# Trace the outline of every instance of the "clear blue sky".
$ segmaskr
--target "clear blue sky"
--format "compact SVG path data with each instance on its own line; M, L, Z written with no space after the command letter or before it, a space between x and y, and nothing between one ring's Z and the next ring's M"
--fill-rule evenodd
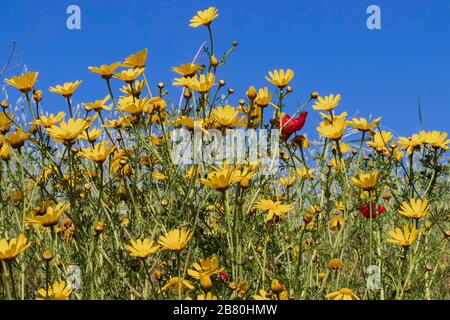
M450 2L446 0L395 0L356 0L238 1L154 1L144 0L124 1L110 0L38 1L3 1L0 22L0 56L2 62L8 55L10 43L15 39L17 48L13 64L24 63L31 70L40 72L38 87L46 89L51 85L79 79L85 80L74 98L76 103L102 98L106 95L104 83L86 67L114 62L144 47L150 48L146 74L154 88L158 80L169 84L174 76L169 67L190 61L203 40L207 40L206 28L193 29L188 26L189 20L197 11L212 5L218 7L220 16L213 23L216 52L222 52L229 48L232 41L237 40L240 44L227 66L219 72L219 77L235 88L236 94L231 100L235 105L250 84L257 86L267 85L263 75L275 68L291 68L296 72L292 84L296 90L289 100L288 112L294 112L297 97L303 102L312 90L318 90L321 94L340 93L343 98L339 109L363 116L383 116L382 124L397 134L408 135L420 129L418 117L418 98L422 101L423 129L449 131L450 101ZM382 29L371 31L366 28L366 8L371 4L380 5L382 12ZM66 29L66 7L75 3L81 7L82 30L71 30ZM56 111L66 107L62 98L46 91L44 105L47 110ZM311 111L306 131L313 132L318 120L317 112ZM168 88L174 98L179 96L179 88ZM10 70L6 77L20 73L21 69ZM17 97L15 92L9 90L11 100Z

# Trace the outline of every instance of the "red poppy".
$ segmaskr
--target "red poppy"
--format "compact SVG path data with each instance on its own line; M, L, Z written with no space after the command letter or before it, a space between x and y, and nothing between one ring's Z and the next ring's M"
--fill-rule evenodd
M376 203L372 203L372 218L374 218L377 216L379 216L386 210L384 206L380 205L378 205L378 210L377 207L376 209L377 205ZM366 218L369 219L370 215L370 208L368 204L363 204L359 209L360 213Z
M282 119L282 137L283 141L287 141L291 135L293 133L297 131L302 129L305 123L306 118L308 113L304 111L300 113L300 114L297 118L293 119L290 115L285 115ZM279 123L277 123L276 127L279 128Z
M224 272L220 272L218 273L221 279L223 280L227 280L229 277L230 276L226 273Z

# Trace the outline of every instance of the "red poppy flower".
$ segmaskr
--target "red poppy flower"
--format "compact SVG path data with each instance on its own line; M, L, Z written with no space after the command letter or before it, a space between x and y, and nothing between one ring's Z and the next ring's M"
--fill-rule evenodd
M374 218L377 216L379 216L386 210L384 206L380 205L379 204L377 209L377 203L372 203L372 218ZM359 209L360 213L366 218L369 219L370 215L370 208L368 204L363 204Z
M221 279L223 280L227 280L229 277L230 276L226 273L224 272L220 272L218 273Z
M290 115L285 115L282 119L282 137L283 141L287 141L291 135L293 133L297 131L302 129L305 123L306 118L308 113L304 111L300 113L300 114L297 118L293 119ZM279 128L279 123L277 123L276 127Z

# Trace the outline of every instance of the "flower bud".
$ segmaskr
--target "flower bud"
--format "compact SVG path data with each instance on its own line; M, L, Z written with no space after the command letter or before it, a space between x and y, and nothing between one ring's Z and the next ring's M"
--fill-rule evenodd
M212 67L217 67L219 64L219 62L215 56L216 55L212 55L210 58L210 63Z
M42 100L42 90L34 90L33 94L33 98L35 102L38 102Z
M98 234L102 233L105 227L105 223L103 221L100 221L96 222L96 223L94 228L96 233Z
M163 82L159 82L157 85L159 89L163 89L164 87L164 83Z
M44 251L42 255L42 259L46 262L50 262L53 258L53 255L51 251L47 250L45 251Z
M191 91L187 88L184 90L183 97L187 100L189 100L192 96L192 95Z
M319 97L319 93L317 91L313 91L311 94L311 99L317 99Z
M0 102L0 106L4 109L7 109L9 106L9 102L7 100L3 100Z
M246 95L248 99L253 100L257 97L257 92L255 87L254 86L250 86L248 90L246 91Z

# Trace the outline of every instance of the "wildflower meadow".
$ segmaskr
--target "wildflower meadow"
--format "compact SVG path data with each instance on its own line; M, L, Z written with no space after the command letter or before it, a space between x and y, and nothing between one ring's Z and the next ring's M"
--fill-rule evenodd
M148 48L97 66L86 65L85 73L95 73L103 88L95 101L87 101L76 90L86 84L80 79L44 88L39 86L40 72L31 69L3 79L10 98L0 102L0 299L41 300L115 299L244 300L356 300L449 299L450 171L448 152L450 141L446 132L419 130L410 136L397 136L383 126L382 113L375 117L352 117L340 106L345 97L336 92L315 91L306 96L296 96L299 106L287 106L286 97L296 95L293 84L297 71L289 69L267 70L265 87L258 88L249 83L246 92L236 92L220 74L240 45L234 41L224 53L214 50L221 39L214 36L214 26L219 22L219 8L209 7L194 14L189 23L192 32L203 32L207 41L194 60L178 66L168 66L173 72L173 83L157 83L158 75L146 73ZM43 106L48 95L59 95L62 109L52 113ZM303 131L312 115L322 117L313 135ZM15 108L16 98L25 108Z

